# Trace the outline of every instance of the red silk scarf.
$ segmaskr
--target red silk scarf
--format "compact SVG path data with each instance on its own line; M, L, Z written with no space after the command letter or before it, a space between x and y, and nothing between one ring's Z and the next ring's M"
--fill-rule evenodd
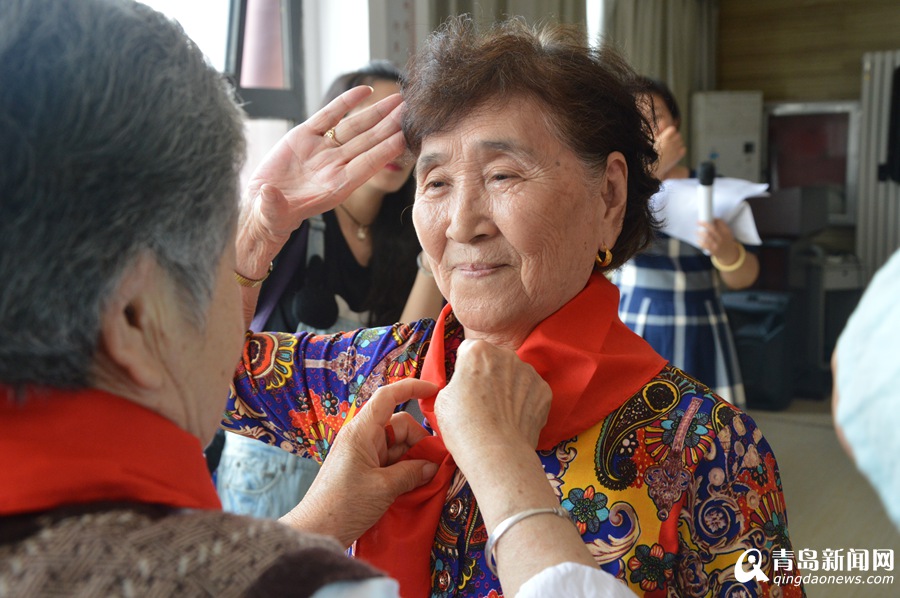
M601 274L595 272L584 289L559 310L537 325L517 351L519 357L534 367L552 389L553 401L547 423L540 434L538 450L547 450L595 425L636 392L665 366L666 361L643 340L628 329L618 318L618 289ZM377 523L358 541L356 554L399 580L402 595L407 598L427 596L431 589L430 555L439 520L456 467L442 442L434 413L435 396L420 400L420 407L437 434L418 442L405 457L415 459L428 459L441 465L430 483L401 496ZM447 382L444 340L446 320L453 315L448 304L435 325L420 377L444 387Z
M99 390L66 391L44 388L27 391L24 402L13 400L13 390L0 386L0 416L4 423L4 431L0 438L0 452L4 457L3 482L0 486L0 515L37 512L62 506L103 501L121 501L168 505L173 507L218 510L221 506L205 462L200 441L169 420L130 401Z

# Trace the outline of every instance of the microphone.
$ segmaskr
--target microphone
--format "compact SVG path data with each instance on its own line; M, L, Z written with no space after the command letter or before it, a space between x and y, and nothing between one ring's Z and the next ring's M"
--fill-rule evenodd
M712 222L714 218L713 205L713 183L715 176L715 164L710 161L700 163L698 171L699 186L698 191L698 220L705 222Z

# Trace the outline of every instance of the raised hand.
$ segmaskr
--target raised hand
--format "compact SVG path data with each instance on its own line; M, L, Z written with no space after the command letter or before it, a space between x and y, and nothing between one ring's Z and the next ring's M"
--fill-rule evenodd
M483 453L491 443L506 445L519 445L531 451L535 450L540 432L546 423L552 399L550 388L530 365L520 360L516 353L481 340L466 340L459 347L454 374L450 382L437 396L435 410L444 443L465 474L471 456L473 462L483 462Z
M735 238L733 232L727 223L720 219L716 219L712 222L699 222L698 243L713 259L713 264L719 272L721 279L729 289L737 290L749 287L755 282L759 274L759 260L753 253L747 251Z
M494 534L500 522L517 513L532 509L545 509L541 516L528 517L510 528L496 546L500 579L506 596L516 595L520 586L538 572L563 562L579 563L594 569L596 564L574 525L568 519L549 514L547 510L560 508L559 500L549 482L535 450L540 432L546 422L552 400L551 388L530 365L520 360L516 353L481 340L466 340L459 347L454 373L450 383L438 394L435 410L442 439L473 491L488 532ZM611 595L597 586L597 595Z
M659 179L664 179L669 172L673 169L684 156L687 150L682 137L677 128L673 126L669 126L658 134L655 141L655 148L659 156L656 168L655 176Z
M698 222L699 227L698 234L698 245L712 256L716 257L721 263L730 264L736 261L741 253L731 229L727 223L720 219L715 219L711 222Z
M242 232L258 241L270 242L280 246L305 219L333 208L387 163L403 152L406 145L399 127L401 98L396 94L344 118L346 114L371 94L371 87L360 86L343 93L303 123L289 131L265 157L250 178L244 198ZM333 137L327 137L326 133L333 130Z

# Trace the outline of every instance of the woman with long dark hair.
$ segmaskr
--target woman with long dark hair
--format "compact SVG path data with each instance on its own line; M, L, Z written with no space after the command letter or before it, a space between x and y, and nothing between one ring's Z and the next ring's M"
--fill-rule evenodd
M275 270L263 286L255 320L262 329L294 332L298 329L327 331L348 329L338 324L340 319L367 326L385 325L402 320L403 310L417 274L416 257L420 250L409 213L414 199L414 181L410 176L413 162L399 159L391 162L335 209L323 214L321 223L311 223L305 257L292 267L287 285L278 290L279 268L292 242L288 244L275 263ZM387 60L371 61L361 69L339 76L326 92L323 105L347 90L359 85L369 85L376 90L366 102L371 104L399 90L402 75L400 70ZM437 303L431 313L427 308L413 315L417 318L437 314L441 306ZM324 249L314 237L324 224ZM274 305L267 316L264 311L266 302ZM294 237L307 236L305 229L299 229Z
M420 249L411 218L415 186L411 173L412 161L399 158L387 165L336 207L298 229L273 263L273 270L261 289L252 329L291 332L305 330L321 334L437 316L443 303L429 271L416 265ZM228 434L218 468L216 483L226 511L273 518L282 516L299 502L318 470L318 464L275 447ZM355 86L368 85L375 91L356 111L398 92L403 73L389 61L375 60L358 70L339 76L326 92L323 105ZM418 292L410 299L414 283ZM334 143L341 144L340 138L332 137Z

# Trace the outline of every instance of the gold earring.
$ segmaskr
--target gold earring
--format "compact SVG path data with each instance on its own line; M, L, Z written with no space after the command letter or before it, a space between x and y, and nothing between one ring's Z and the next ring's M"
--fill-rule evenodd
M599 268L604 268L610 265L613 259L612 251L608 249L603 249L604 257L601 258L599 252L595 259L596 263Z

